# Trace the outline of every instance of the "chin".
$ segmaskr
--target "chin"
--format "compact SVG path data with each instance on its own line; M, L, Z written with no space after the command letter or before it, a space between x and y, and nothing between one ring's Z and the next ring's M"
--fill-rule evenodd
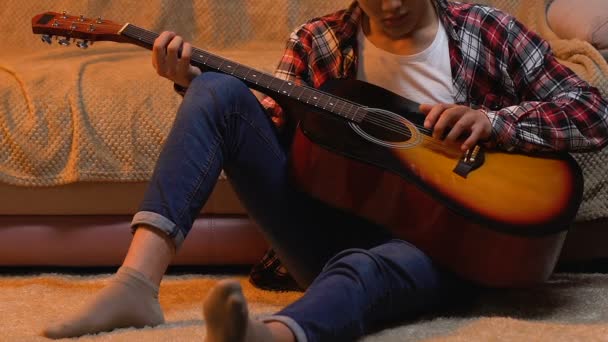
M390 37L396 39L402 38L407 36L409 32L408 30L402 30L388 29L384 29L385 34Z

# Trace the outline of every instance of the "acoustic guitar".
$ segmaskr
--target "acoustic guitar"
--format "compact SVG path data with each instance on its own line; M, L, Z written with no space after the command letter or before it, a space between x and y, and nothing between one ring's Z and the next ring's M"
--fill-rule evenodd
M439 263L466 278L486 286L501 287L517 287L534 285L547 280L555 266L569 227L575 216L582 199L583 180L578 164L567 154L525 154L486 149L479 145L466 152L432 137L432 132L422 127L423 115L419 111L418 104L379 87L357 80L333 80L318 89L284 80L194 47L191 63L205 70L212 70L237 77L251 88L271 96L289 113L298 113L294 133L291 164L293 179L302 189L323 202L374 223L421 248ZM128 23L120 24L100 18L92 19L47 11L32 18L33 33L42 35L43 42L51 43L54 36L61 46L75 42L78 47L85 48L94 41L110 41L132 44L151 50L158 34Z

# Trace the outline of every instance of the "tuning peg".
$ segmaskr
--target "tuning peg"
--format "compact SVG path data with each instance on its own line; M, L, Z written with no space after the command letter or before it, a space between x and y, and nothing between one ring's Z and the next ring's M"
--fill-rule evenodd
M69 38L62 38L58 40L58 43L63 46L69 46L70 44Z
M89 45L88 41L84 40L76 42L76 46L82 49L87 49L88 47L88 43Z
M45 34L41 36L41 40L46 43L50 45L52 42L52 36L47 34Z

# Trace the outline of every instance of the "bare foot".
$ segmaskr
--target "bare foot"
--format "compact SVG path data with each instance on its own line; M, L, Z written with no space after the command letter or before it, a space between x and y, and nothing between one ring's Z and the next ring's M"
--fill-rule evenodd
M252 320L249 316L247 304L240 285L237 281L231 280L224 280L219 282L216 286L209 291L203 304L203 312L206 324L206 333L205 342L249 342L262 341L266 342L275 340L269 328L260 321Z

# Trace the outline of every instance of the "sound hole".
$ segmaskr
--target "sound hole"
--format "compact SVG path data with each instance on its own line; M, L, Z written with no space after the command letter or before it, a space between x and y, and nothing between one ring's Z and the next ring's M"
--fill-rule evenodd
M384 118L381 120L370 120L366 119L358 125L365 133L380 140L393 143L408 141L412 136L411 130L401 120L397 121L392 118Z
M422 135L418 130L415 124L401 116L391 112L380 109L367 108L368 114L359 124L350 123L351 128L362 137L367 140L376 144L392 148L410 148L415 146L422 141Z

